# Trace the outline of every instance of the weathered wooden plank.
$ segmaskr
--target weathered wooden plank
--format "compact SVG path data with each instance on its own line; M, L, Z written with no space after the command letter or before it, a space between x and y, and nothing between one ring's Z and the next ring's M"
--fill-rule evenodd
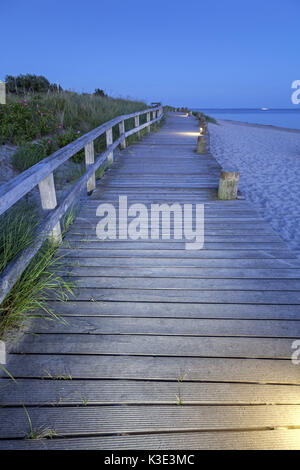
M198 272L213 271L217 277L220 271L225 270L248 271L255 270L258 274L264 271L267 273L271 271L274 273L274 277L283 270L286 277L293 276L293 272L297 273L300 268L300 259L286 258L279 259L271 258L239 258L233 259L223 258L203 258L149 257L108 257L99 256L89 257L74 257L70 256L64 256L64 265L67 269L79 267L86 268L97 268L101 269L103 267L115 269L119 269L126 268L129 276L131 270L135 269L137 273L144 269L157 268L159 273L161 269L170 269L174 270L189 269L191 273L197 269Z
M32 378L70 376L74 379L82 378L89 379L135 379L184 381L215 382L226 382L300 385L300 368L292 364L291 360L223 358L172 357L138 356L90 355L28 354L21 356L17 354L11 354L7 366L10 372L16 379L28 377ZM1 370L2 377L6 374Z
M219 236L234 235L232 234L242 235L246 234L259 236L264 235L273 237L276 236L271 230L262 225L238 224L212 222L212 223L206 220L204 231L205 235L213 236L214 235ZM100 219L98 221L87 218L80 215L72 227L70 233L78 231L86 233L95 234L96 226ZM162 224L160 222L159 227L161 228ZM173 229L173 223L170 228ZM179 226L176 223L175 226Z
M136 355L142 356L146 355L171 357L175 356L204 357L263 358L290 359L293 352L292 344L294 340L287 338L221 337L173 336L143 335L142 334L100 335L92 333L88 334L72 334L64 335L54 334L45 333L39 335L25 334L21 344L17 344L11 347L11 352L25 354L87 354Z
M150 450L169 450L173 449L180 450L231 450L276 450L299 450L300 430L296 429L274 429L270 430L244 431L209 432L169 433L145 434L122 436L109 436L63 439L25 440L0 440L0 449L13 450L105 450L143 450L146 448Z
M117 317L113 318L109 317L93 317L85 316L79 317L73 317L63 318L66 323L45 319L36 319L31 327L32 333L77 333L100 334L137 334L205 336L228 336L232 337L236 336L297 338L300 337L300 317L298 321L274 320L244 320L236 319L232 320L226 319L217 319L202 319L178 318L143 318Z
M67 245L75 248L79 248L103 250L109 249L112 250L142 250L140 249L149 250L180 250L185 251L185 243L188 242L192 243L195 240L190 240L186 239L182 241L178 240L144 241L145 240L138 241L128 240L124 241L114 240L98 240L94 242L89 240L85 241L77 241L66 239L63 246ZM232 243L224 241L215 243L211 242L204 242L204 247L200 250L194 250L192 251L215 250L230 250L234 251L245 250L253 251L264 250L283 250L286 246L283 242L257 243L247 243L239 242Z
M270 238L279 238L270 230L263 227L259 227L255 228L251 226L244 226L235 228L233 227L220 225L206 224L204 228L205 237L211 236L227 238L225 237L230 236L238 236L243 235L258 236L260 237L265 236L265 240L268 240ZM68 234L80 234L84 233L93 235L93 231L95 232L97 224L96 222L92 222L88 219L85 219L80 217L79 220L74 223L68 232Z
M219 404L228 405L264 405L269 404L276 405L300 405L299 386L226 383L199 383L114 380L81 380L45 379L41 380L33 379L18 379L18 383L2 378L0 382L0 405L7 406L28 406L49 405L62 407L66 405L86 405L141 404L183 404L215 405Z
M300 280L300 269L294 268L291 269L287 268L283 269L277 268L272 269L246 268L248 269L213 267L209 268L199 267L159 267L161 266L146 267L137 265L123 267L121 259L118 266L79 266L81 265L73 266L71 259L65 259L61 272L65 275L79 277L114 277L129 278L133 277L157 278L171 278L200 279L219 278L242 279L269 279L273 280L278 279L296 279Z
M207 303L179 303L175 304L171 302L140 302L132 300L120 302L100 301L72 301L62 302L52 301L48 302L49 306L58 314L63 315L80 316L84 315L93 316L122 316L172 318L213 318L217 319L224 318L259 319L298 320L300 317L300 305L272 304L235 304L229 303L225 304Z
M176 289L155 290L147 289L113 289L89 288L85 288L76 288L75 294L76 300L87 300L92 302L97 300L116 301L133 301L131 300L146 302L168 302L187 303L191 302L210 303L219 303L240 304L244 303L257 304L266 304L275 305L279 304L294 305L300 305L300 291L275 291L243 290L212 290L208 291L204 290L198 291L188 289L180 291Z
M167 290L169 289L198 291L205 290L245 290L250 291L254 290L263 291L294 291L300 294L300 283L298 279L253 279L213 278L192 278L161 277L157 278L153 277L102 277L96 276L78 277L74 276L72 279L78 288L115 289L152 289Z
M204 235L205 242L206 244L233 243L237 244L244 243L248 244L265 243L271 244L276 243L280 243L280 246L283 246L279 238L275 236L260 235L243 234L238 235L216 236ZM97 236L95 229L94 234L92 227L89 232L86 230L82 230L78 233L74 229L70 232L66 238L67 242L86 243L90 243L99 242L99 238ZM170 242L178 243L182 243L182 240L178 240L174 239L174 227L161 230L161 226L159 229L159 238L155 240L165 241L164 238L171 238ZM183 236L183 241L189 241L189 239ZM119 224L116 225L118 230ZM181 227L177 225L176 225L175 227Z
M233 250L224 249L220 250L204 249L200 250L168 249L143 249L113 249L113 243L105 249L93 248L86 248L83 244L83 248L68 248L65 246L58 250L58 254L61 255L79 258L111 257L126 258L140 257L144 258L148 257L155 258L163 258L208 259L272 259L297 260L296 255L288 250L274 250L271 248L267 250L257 250L239 249Z
M57 408L53 407L40 409L32 408L29 411L33 429L51 429L59 436L72 436L88 434L103 435L119 433L135 433L171 431L192 431L229 430L233 431L262 429L267 430L271 428L300 426L300 406L296 405L266 406L205 406L138 406L77 407ZM0 438L23 438L30 431L27 417L23 408L13 408L1 410Z

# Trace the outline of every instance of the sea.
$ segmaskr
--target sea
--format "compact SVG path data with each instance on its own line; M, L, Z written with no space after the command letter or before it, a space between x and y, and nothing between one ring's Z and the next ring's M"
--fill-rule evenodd
M271 109L262 110L264 109L243 108L227 109L205 108L192 109L195 111L201 111L217 119L224 119L249 123L253 123L262 124L294 129L300 129L300 105L293 107L295 108L283 109Z

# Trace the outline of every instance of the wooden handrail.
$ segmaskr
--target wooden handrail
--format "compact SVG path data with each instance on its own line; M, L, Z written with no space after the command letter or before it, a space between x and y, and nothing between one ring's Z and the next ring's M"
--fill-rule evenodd
M24 270L38 251L45 240L50 234L56 243L61 241L60 226L60 220L66 212L80 196L85 188L90 192L95 176L95 172L108 161L111 161L114 149L119 145L124 149L126 145L125 139L129 136L153 124L161 120L163 116L163 107L151 108L154 119L150 120L150 109L134 113L120 116L102 125L77 139L30 168L0 188L0 215L6 211L15 203L35 187L39 185L42 204L49 212L37 230L36 237L30 246L22 251L9 263L0 276L0 303L2 302ZM86 151L86 171L75 183L61 202L57 206L53 177L53 171L84 147ZM120 137L108 145L106 150L99 155L94 163L91 150L91 144L97 138L111 129L119 123ZM124 121L142 114L147 114L147 122L125 132Z

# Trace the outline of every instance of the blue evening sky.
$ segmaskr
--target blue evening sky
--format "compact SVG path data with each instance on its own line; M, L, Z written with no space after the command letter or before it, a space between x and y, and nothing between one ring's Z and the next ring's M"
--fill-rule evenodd
M291 82L300 78L299 32L300 28L300 0L152 0L148 2L141 0L87 0L83 1L57 0L46 2L39 0L15 0L11 2L1 2L1 38L6 47L1 47L0 68L0 80L7 74L31 73L45 75L51 82L59 82L63 88L91 92L98 87L115 96L138 98L148 101L161 101L165 104L199 107L293 107L291 100Z

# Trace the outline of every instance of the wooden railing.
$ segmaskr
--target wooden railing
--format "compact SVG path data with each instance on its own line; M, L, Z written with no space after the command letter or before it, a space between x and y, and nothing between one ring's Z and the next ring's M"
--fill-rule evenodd
M2 302L33 257L38 251L47 237L51 237L57 244L61 242L61 231L60 220L70 207L80 196L85 187L89 194L96 188L95 172L106 163L112 164L114 150L119 144L121 148L126 148L126 138L133 134L139 132L146 127L150 133L150 126L163 118L163 106L159 106L130 114L119 116L87 133L36 164L0 188L0 216L18 201L38 185L39 189L42 207L49 212L38 228L35 239L31 246L23 250L5 269L0 277L0 303ZM61 165L83 148L85 149L85 157L86 171L75 183L61 202L57 205L56 195L53 172ZM106 133L106 140L107 148L95 160L94 147L94 140ZM125 132L125 121L133 117L136 124L134 128ZM112 128L119 124L119 136L114 142ZM146 122L140 126L139 122L140 116L146 114Z

